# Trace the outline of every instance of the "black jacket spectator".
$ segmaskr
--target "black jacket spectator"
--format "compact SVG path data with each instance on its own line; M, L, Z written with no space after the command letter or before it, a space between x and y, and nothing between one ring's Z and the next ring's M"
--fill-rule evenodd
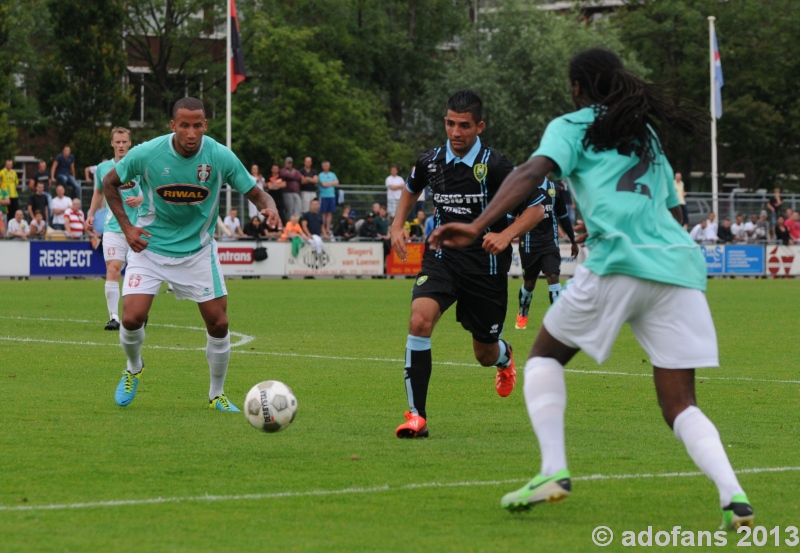
M356 231L353 219L352 217L341 217L334 231L334 236L336 236L348 240L356 235Z

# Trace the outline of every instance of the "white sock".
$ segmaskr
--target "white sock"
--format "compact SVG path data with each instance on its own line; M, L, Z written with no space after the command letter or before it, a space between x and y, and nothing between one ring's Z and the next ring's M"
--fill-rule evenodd
M564 415L566 407L566 388L563 366L553 358L535 357L527 361L524 374L524 395L531 422L539 443L542 460L541 475L550 476L567 467L565 445L565 436Z
M698 407L691 406L680 413L675 419L673 426L675 436L684 444L691 458L702 472L715 483L718 488L721 506L727 506L731 501L732 495L744 492L729 461L718 432L714 425Z
M141 351L145 336L145 332L144 327L134 330L127 330L124 326L120 326L120 342L123 350L127 358L127 369L129 373L136 374L142 371L143 365L141 357Z
M118 321L118 309L120 294L118 282L106 281L105 286L105 295L110 319L116 318Z
M229 333L223 338L215 338L207 333L207 343L206 354L209 366L210 376L210 381L209 400L224 394L224 384L229 363L230 355L230 335Z

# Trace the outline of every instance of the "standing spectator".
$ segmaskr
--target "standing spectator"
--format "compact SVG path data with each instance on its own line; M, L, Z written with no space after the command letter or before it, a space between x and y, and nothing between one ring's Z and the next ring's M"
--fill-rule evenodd
M251 165L250 173L255 182L255 185L262 190L266 190L266 180L260 172L260 167L256 164ZM259 211L256 205L252 202L248 200L248 216L251 220L255 216L259 217L263 221L264 217Z
M679 203L682 215L683 223L684 228L688 229L689 221L688 209L686 204L685 195L685 186L680 172L676 172L674 176L674 182L673 182L675 190Z
M84 214L81 209L81 200L75 197L72 201L72 207L68 209L64 212L65 227L65 231L68 238L79 239L84 236L85 224Z
M18 194L19 180L17 173L13 168L13 160L7 159L5 162L5 167L0 170L0 188L4 189L7 193L10 201L8 209L8 214L15 214L19 206Z
M280 175L280 169L278 164L273 164L271 168L271 174L269 178L266 182L267 192L273 199L279 214L285 219L285 208L283 198L283 191L286 186L286 182Z
M30 237L35 238L44 238L47 233L47 224L42 212L37 210L30 224Z
M302 176L300 185L302 209L304 213L309 211L311 202L311 200L317 197L317 191L319 180L317 172L312 169L313 160L310 156L304 159L304 167L300 171Z
M770 219L772 223L772 226L775 226L777 222L777 218L780 212L782 205L781 190L778 186L774 190L774 195L768 200L767 207L770 212Z
M35 192L36 187L36 183L41 182L44 184L44 193L48 198L49 202L52 198L50 191L52 180L50 174L47 170L47 166L45 161L39 161L38 163L37 172L32 175L29 180L28 184L30 192Z
M234 240L240 238L245 238L246 236L241 227L241 223L238 217L238 210L235 208L231 208L229 215L225 217L223 224L230 232L230 239ZM223 236L223 240L227 239Z
M49 220L49 202L47 197L44 193L44 183L37 180L36 185L35 192L29 197L27 209L30 220L33 221L35 217L35 213L38 211L42 213L45 220Z
M56 181L65 186L68 184L73 188L74 198L81 200L81 188L80 184L75 177L75 159L69 146L65 145L61 153L55 159L51 167L51 178Z
M52 227L57 230L65 230L65 219L64 214L72 205L72 199L66 196L64 186L59 183L56 187L56 197L52 199L51 205L52 209Z
M405 181L402 177L398 175L398 169L397 165L391 165L390 170L390 175L385 180L385 184L387 188L387 211L390 216L394 218L397 207L402 194L402 191L405 186Z
M26 220L24 219L22 210L15 210L15 217L8 222L8 238L18 238L26 241L30 232L30 228Z
M716 242L718 238L718 225L716 222L716 217L714 212L710 212L707 219L707 223L705 235L706 237L706 241L711 241Z
M309 211L304 213L301 223L304 233L308 238L310 242L313 246L317 254L321 254L323 250L322 238L328 239L329 235L323 224L320 212L320 203L318 199L314 198L310 203Z
M280 176L286 183L283 193L283 200L286 212L287 218L291 218L291 214L300 216L302 212L302 204L300 192L301 181L303 177L300 171L293 167L293 157L285 157L285 167L280 170Z
M336 210L336 188L340 183L336 174L330 171L330 161L322 161L322 171L318 176L320 188L320 199L321 203L320 210L322 214L323 224L327 234L330 235L331 230L332 218Z
M783 245L791 245L793 242L790 235L789 231L786 225L783 216L778 215L775 227L775 239L779 241Z
M718 243L729 243L734 241L734 239L731 228L731 223L729 218L725 218L722 224L718 230Z
M10 204L11 202L9 193L0 182L0 223L5 224L9 210ZM5 235L5 228L3 225L3 230L2 235Z

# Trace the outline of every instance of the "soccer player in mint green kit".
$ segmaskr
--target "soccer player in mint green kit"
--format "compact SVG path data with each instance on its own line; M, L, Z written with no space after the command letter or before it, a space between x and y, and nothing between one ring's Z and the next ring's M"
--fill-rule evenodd
M120 320L118 315L120 294L119 285L122 270L127 259L129 247L118 223L111 210L107 210L104 226L103 243L103 253L107 269L105 287L105 294L109 318L104 330L115 331L120 330ZM128 152L132 146L130 130L122 127L114 127L111 132L111 145L114 150L114 159L99 163L96 171L94 191L86 222L89 231L93 230L96 211L101 208L103 201L102 181L105 176ZM138 218L138 207L143 200L138 176L120 186L120 193L125 211L131 224L135 225Z
M239 411L224 395L224 383L230 357L230 342L227 313L227 295L213 234L218 216L220 190L226 182L255 204L271 225L280 225L280 220L273 200L256 186L248 171L231 151L204 134L208 128L203 103L196 98L187 97L176 102L170 124L173 132L134 147L103 179L103 189L107 202L131 248L123 286L123 313L119 340L128 361L115 393L115 402L126 407L134 398L144 364L140 355L145 336L144 325L153 300L164 281L173 284L176 299L189 299L197 303L206 325L207 341L206 353L210 374L209 408L223 411ZM125 211L119 188L139 174L144 200L140 206L137 226L131 223Z
M538 149L527 162L508 176L488 208L471 224L448 225L435 230L430 239L432 247L466 245L485 228L527 197L549 172L567 180L583 216L588 237L584 236L590 253L559 300L547 312L525 368L524 396L542 456L541 472L525 486L502 497L501 506L511 511L526 510L537 503L561 500L570 495L571 482L566 459L564 431L566 392L564 365L581 349L600 363L606 360L620 328L627 321L653 364L655 386L663 417L699 468L717 485L723 513L722 530L753 525L753 510L733 470L715 426L695 404L695 367L718 367L717 338L705 295L706 271L704 258L681 226L681 209L672 185L673 174L654 129L661 124L689 133L694 132L697 116L679 106L660 89L628 73L615 53L596 47L577 54L570 62L569 73L572 97L579 110L557 118L548 125Z

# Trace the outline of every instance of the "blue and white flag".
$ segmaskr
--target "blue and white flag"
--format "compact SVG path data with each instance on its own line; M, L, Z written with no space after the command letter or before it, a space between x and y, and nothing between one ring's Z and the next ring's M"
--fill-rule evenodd
M714 92L715 112L716 118L721 118L722 114L722 108L721 89L724 84L721 62L717 39L715 30L713 35L714 53Z

